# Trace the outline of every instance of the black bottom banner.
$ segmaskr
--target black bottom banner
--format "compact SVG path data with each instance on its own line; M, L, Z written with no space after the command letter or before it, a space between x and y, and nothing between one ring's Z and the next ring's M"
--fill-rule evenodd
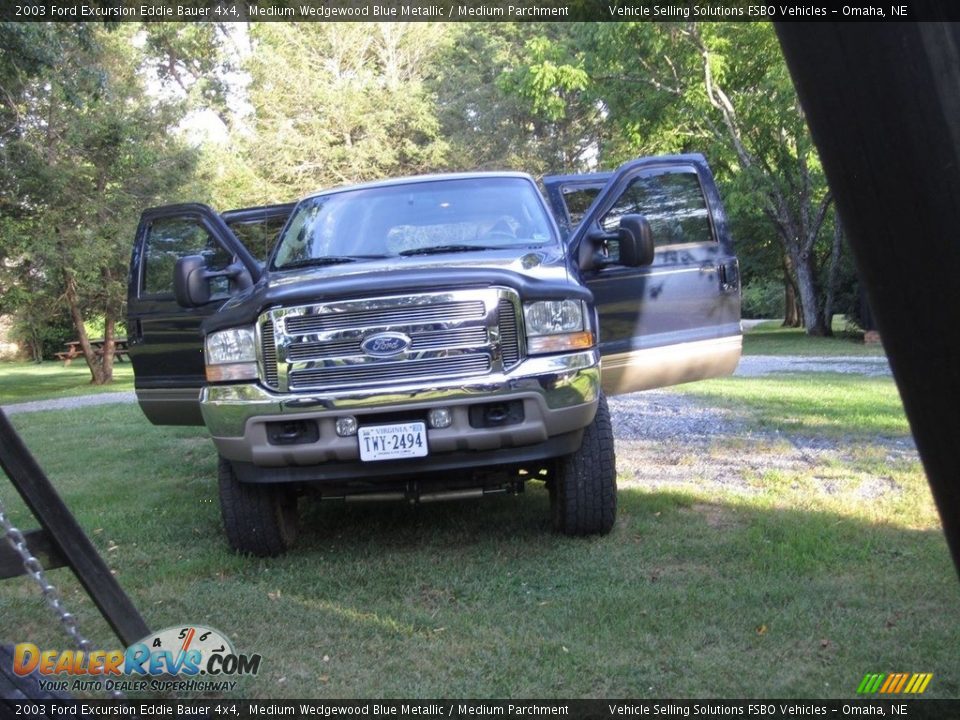
M253 718L394 718L406 720L438 720L442 718L565 718L589 719L680 718L762 718L769 720L866 717L960 720L960 700L874 699L847 700L513 700L236 700L0 700L0 718L26 718L30 720L49 718L176 718L235 718L242 720Z

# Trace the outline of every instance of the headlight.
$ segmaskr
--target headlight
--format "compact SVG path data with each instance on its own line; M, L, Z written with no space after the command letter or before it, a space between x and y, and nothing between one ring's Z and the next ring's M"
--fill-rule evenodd
M536 336L570 332L583 329L583 314L581 302L573 300L561 300L559 301L541 301L525 304L524 309L527 336Z
M254 379L258 377L255 336L253 328L234 328L209 334L205 342L206 379L211 382L234 380Z
M584 304L580 300L562 300L540 301L524 304L525 327L527 338L528 353L532 355L590 348L594 345L594 338L587 322Z

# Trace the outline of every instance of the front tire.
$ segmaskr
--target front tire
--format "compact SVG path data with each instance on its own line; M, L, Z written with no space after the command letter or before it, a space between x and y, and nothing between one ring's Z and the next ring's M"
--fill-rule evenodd
M553 530L571 536L580 536L609 533L615 521L617 499L615 454L612 427L606 399L601 393L594 421L585 429L581 448L574 453L559 459L556 465L556 472L549 484Z
M283 485L250 483L241 482L237 477L231 462L220 455L218 469L219 494L222 519L229 544L238 553L266 557L281 555L294 545L298 533L297 496Z

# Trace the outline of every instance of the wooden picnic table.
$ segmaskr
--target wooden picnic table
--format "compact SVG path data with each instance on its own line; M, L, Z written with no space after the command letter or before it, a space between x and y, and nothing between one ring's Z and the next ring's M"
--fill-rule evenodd
M63 361L65 367L70 365L71 361L77 357L83 356L80 340L74 340L65 343L66 350L55 354L57 358ZM116 361L123 362L124 357L128 357L128 342L126 337L114 338L114 349L113 356ZM102 356L105 339L93 339L89 341L95 352L98 356Z

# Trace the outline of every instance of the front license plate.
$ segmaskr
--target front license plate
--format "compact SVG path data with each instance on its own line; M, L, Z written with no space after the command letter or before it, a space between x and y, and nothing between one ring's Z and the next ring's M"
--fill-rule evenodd
M359 428L358 433L360 456L362 461L377 461L426 456L428 453L425 424L421 422L365 427Z

